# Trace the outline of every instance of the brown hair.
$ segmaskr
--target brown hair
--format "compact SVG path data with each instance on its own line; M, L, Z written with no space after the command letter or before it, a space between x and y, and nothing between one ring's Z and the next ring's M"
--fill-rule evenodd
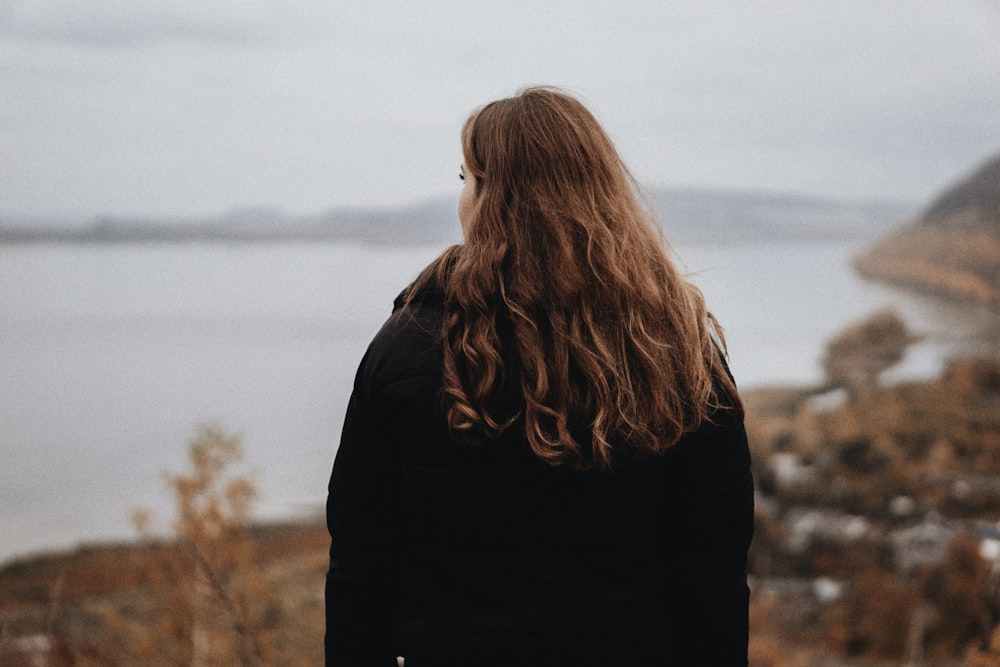
M663 452L704 421L723 403L740 410L739 398L710 331L716 326L699 291L682 278L667 255L660 231L637 198L637 186L602 127L579 101L553 88L528 88L516 96L487 104L468 118L461 134L466 177L475 177L476 196L463 245L450 248L417 280L416 288L434 281L445 294L443 396L448 424L452 432L469 441L493 439L515 424L522 424L533 452L547 463L611 468L617 452Z

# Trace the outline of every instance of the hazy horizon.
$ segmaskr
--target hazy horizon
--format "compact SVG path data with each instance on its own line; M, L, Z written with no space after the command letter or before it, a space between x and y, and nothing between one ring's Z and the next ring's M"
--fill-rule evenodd
M146 213L124 214L101 212L88 214L28 215L0 210L0 226L12 224L15 228L25 223L69 228L89 226L102 220L129 221L144 223L212 224L229 219L273 217L279 219L308 219L330 214L346 215L355 212L361 214L384 213L400 213L425 209L441 210L457 205L457 197L448 193L437 193L389 204L338 204L334 202L315 210L293 211L272 203L251 201L235 204L227 208L184 215L166 213L154 216ZM729 201L743 199L761 204L769 202L788 205L845 206L894 209L915 213L926 203L912 199L866 198L855 198L788 191L714 188L707 187L659 185L649 186L643 185L643 193L659 205L669 205L672 197L714 199Z

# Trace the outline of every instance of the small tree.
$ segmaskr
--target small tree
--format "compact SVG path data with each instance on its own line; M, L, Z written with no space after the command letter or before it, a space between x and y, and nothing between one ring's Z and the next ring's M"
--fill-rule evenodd
M828 381L831 385L846 388L851 395L856 397L860 390L878 387L879 376L902 360L909 345L917 339L908 330L903 320L895 310L887 309L878 312L861 321L850 326L828 343L823 365Z
M216 425L201 426L189 446L190 470L166 475L176 500L177 515L173 524L176 543L162 546L150 576L157 620L145 640L135 642L152 664L167 663L201 665L220 664L261 665L268 655L270 630L266 625L268 596L254 560L253 548L247 532L249 513L257 493L254 484L246 475L230 474L229 467L241 457L239 436L228 434ZM134 517L138 529L145 534L149 519L148 510L138 510Z

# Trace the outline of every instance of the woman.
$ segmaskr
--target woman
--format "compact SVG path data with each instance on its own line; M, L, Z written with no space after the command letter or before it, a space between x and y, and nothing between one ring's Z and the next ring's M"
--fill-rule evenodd
M463 185L458 208L465 242L446 251L396 300L394 313L373 340L358 371L330 484L327 513L332 542L327 589L327 662L333 665L391 665L402 655L408 667L463 665L741 665L747 662L746 556L752 533L753 493L740 399L712 333L716 330L699 292L682 279L666 254L656 228L635 197L635 184L598 122L579 102L555 89L533 88L479 109L462 128Z

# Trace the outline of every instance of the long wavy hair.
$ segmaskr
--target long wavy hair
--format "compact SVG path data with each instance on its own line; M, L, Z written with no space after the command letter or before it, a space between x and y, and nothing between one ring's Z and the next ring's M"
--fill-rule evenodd
M742 410L738 396L713 335L723 338L699 291L681 277L668 255L659 229L641 202L638 187L603 128L578 100L554 88L527 88L515 96L487 104L468 117L461 135L466 178L475 178L475 202L465 230L465 243L448 249L418 278L411 295L432 284L444 292L443 357L443 402L449 429L463 440L477 442L494 439L512 427L521 428L535 454L546 463L609 469L623 452L663 452L722 408Z

